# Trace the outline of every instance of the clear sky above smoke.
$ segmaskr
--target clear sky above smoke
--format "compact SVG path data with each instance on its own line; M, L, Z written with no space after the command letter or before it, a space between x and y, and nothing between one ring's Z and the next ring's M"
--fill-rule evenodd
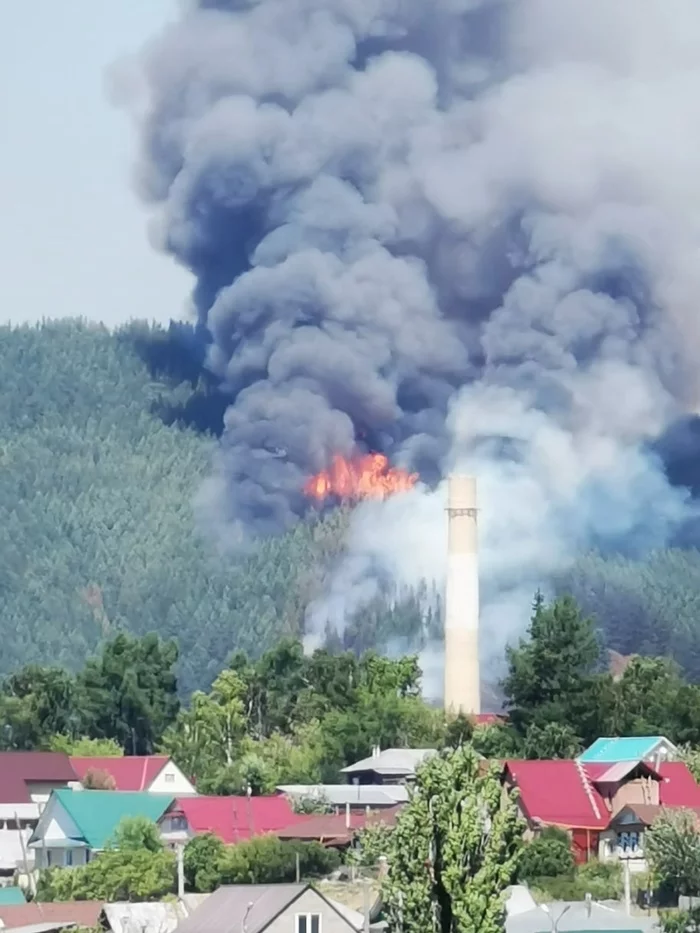
M0 4L0 205L0 257L0 322L34 321L49 316L83 315L113 325L135 316L165 320L182 315L189 291L189 275L149 246L145 212L131 193L129 180L136 142L124 114L111 105L105 89L105 72L116 60L140 47L170 16L174 0L24 0Z

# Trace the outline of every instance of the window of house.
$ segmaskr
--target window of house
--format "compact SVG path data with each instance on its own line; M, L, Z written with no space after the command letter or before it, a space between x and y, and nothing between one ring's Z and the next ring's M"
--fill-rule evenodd
M630 853L638 851L640 847L640 833L635 831L627 832L618 833L617 838L617 842L618 850L624 853Z
M296 922L295 933L321 933L321 915L316 913L310 913L306 914L297 914L295 918Z
M67 849L65 853L65 866L71 866L74 864L73 859L73 849Z
M172 783L175 781L175 777L174 773L166 773L164 777L166 783Z
M188 826L187 819L183 816L173 816L170 821L171 831L176 832L182 832L187 831Z

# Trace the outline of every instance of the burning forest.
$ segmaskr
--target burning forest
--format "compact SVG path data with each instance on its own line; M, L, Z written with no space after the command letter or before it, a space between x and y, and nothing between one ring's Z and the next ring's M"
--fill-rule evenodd
M391 0L195 0L136 60L134 111L141 127L140 192L155 214L154 236L195 278L193 306L212 338L207 363L232 399L214 469L197 502L206 530L230 543L293 526L313 500L350 499L384 510L379 521L360 508L348 542L354 561L350 589L379 562L396 578L441 577L444 492L438 482L456 467L478 477L485 516L483 527L484 613L520 620L534 590L591 547L638 554L673 540L689 515L687 490L670 483L654 442L677 420L698 407L697 316L700 184L694 158L700 143L700 120L688 119L700 96L700 7L692 0L640 11L636 0L410 0L399 5ZM375 453L355 460L361 426L373 436Z
M305 494L319 503L335 500L343 502L355 502L367 499L383 500L387 497L413 489L418 479L418 473L410 473L400 468L390 467L387 456L377 453L371 453L347 459L339 454L333 457L329 468L313 476L305 483L304 490Z

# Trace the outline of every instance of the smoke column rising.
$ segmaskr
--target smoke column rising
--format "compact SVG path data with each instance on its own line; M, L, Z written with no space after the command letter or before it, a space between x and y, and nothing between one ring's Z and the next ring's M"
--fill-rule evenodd
M131 100L143 140L138 189L154 211L154 238L196 275L195 306L214 337L209 363L234 396L212 478L200 495L200 513L211 529L230 542L292 525L303 508L302 483L335 453L350 454L360 436L430 480L456 468L477 472L480 481L484 626L493 620L494 652L520 622L534 590L584 549L598 545L638 550L664 543L684 516L684 493L670 486L648 444L673 420L699 406L697 296L700 292L700 103L700 8L695 0L641 6L628 0L199 0L148 47L136 62L141 84ZM330 597L310 610L312 632L337 623L372 592L372 567L380 565L400 582L442 578L445 492L440 486L357 509L347 564L339 569Z

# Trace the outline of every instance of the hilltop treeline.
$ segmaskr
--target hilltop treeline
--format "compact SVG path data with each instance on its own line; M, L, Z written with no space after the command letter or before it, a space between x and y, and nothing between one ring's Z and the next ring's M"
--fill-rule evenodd
M227 402L204 367L206 342L201 332L184 324L163 328L135 324L115 333L78 321L61 321L34 327L0 328L0 651L0 675L30 662L53 662L75 671L98 646L122 631L142 635L151 630L179 645L178 678L182 695L210 685L230 651L242 650L255 657L282 637L302 635L306 605L320 590L342 548L347 516L342 510L303 521L286 535L264 541L245 557L220 556L196 525L192 501L207 470ZM666 550L638 563L615 557L587 556L558 585L573 592L585 610L594 613L610 646L624 653L671 654L695 678L700 679L700 559L696 550ZM333 648L379 649L396 636L417 647L426 630L439 637L439 617L430 615L440 603L419 584L414 592L382 594L349 624L342 639L332 639Z

